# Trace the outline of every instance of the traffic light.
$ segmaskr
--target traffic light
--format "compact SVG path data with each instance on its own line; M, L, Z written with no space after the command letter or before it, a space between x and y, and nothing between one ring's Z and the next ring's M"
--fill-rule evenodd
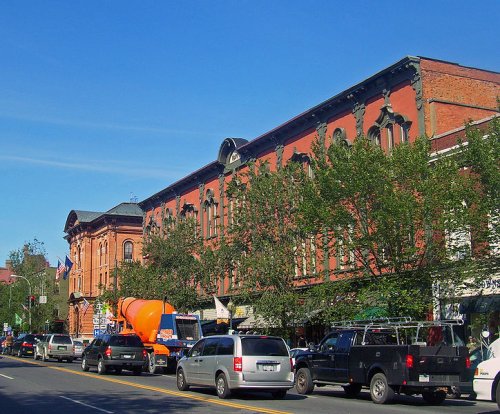
M26 296L25 300L25 304L26 308L29 308L30 307L31 297L32 296Z
M35 305L35 296L33 295L29 297L30 299L30 307L34 307Z

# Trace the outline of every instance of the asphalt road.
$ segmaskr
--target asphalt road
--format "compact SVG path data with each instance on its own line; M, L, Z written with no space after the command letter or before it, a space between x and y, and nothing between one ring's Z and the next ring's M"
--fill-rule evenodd
M412 413L425 414L429 413L450 414L464 413L485 414L498 414L496 403L489 402L448 399L440 406L427 406L420 397L397 396L392 404L378 405L372 403L366 389L355 399L347 399L340 387L317 388L311 396L298 395L292 389L284 400L274 400L268 393L242 393L228 400L220 400L213 390L196 388L186 392L177 391L174 375L153 375L147 374L137 377L125 371L120 375L110 374L99 377L93 368L89 373L82 373L79 362L67 363L33 361L33 359L4 356L0 358L0 414L86 414L179 413L257 413L280 414L288 413L299 414L369 414Z

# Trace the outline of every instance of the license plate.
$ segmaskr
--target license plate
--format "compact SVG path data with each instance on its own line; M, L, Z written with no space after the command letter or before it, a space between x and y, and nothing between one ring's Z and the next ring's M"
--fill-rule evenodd
M267 372L275 371L276 369L275 365L262 365L262 371L269 371Z
M430 382L430 376L426 374L423 374L419 375L419 382Z
M128 354L125 354L121 356L125 359L131 359L132 357L132 356Z
M68 348L65 346L58 346L58 350L65 350Z
M26 353L29 354L34 352L31 350L27 350Z

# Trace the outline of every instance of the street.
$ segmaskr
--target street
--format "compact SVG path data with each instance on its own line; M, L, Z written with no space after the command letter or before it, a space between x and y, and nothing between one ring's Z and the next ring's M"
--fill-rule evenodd
M367 389L357 398L348 400L340 387L316 388L314 393L309 396L299 395L292 389L284 400L274 400L269 393L241 393L228 400L220 400L216 395L214 390L195 388L187 392L178 392L174 375L151 375L146 373L137 377L126 371L119 375L110 374L99 377L93 368L89 373L81 372L79 360L72 363L42 362L33 359L2 356L0 360L0 413L31 414L46 414L55 412L76 414L103 413L111 414L142 413L266 413L323 414L417 413L421 414L430 413L450 414L460 413L489 414L498 413L496 403L477 401L447 399L441 406L427 406L420 397L397 396L392 404L384 405L372 404Z

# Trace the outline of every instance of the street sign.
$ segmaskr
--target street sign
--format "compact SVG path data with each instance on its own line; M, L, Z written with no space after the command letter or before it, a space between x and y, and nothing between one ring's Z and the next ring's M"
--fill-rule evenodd
M39 303L42 304L46 304L47 302L47 296L40 296L39 299Z
M99 325L100 323L100 318L97 316L93 316L93 325Z
M94 329L94 337L99 336L101 333L100 329Z

